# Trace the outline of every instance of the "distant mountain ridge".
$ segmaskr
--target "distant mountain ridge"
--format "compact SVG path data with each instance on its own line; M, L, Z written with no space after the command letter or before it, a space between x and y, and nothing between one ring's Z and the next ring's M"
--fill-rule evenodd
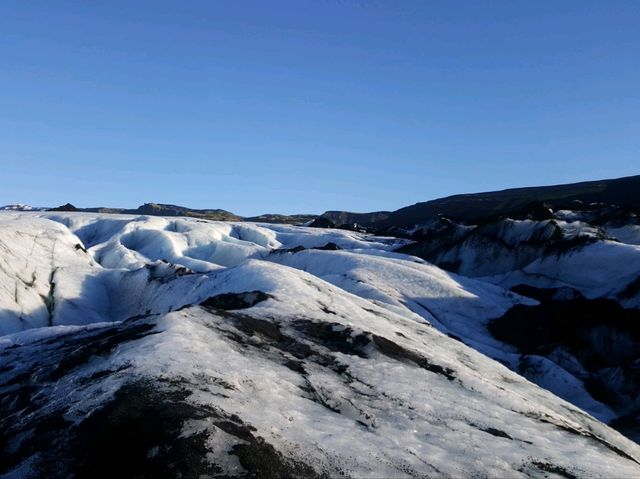
M126 214L138 214L156 216L179 216L200 217L208 219L231 221L240 221L242 218L228 211L220 209L193 209L175 205L151 203L146 203L135 209L94 207L95 208L78 208L68 202L64 205L47 210L50 211L79 212Z
M547 204L555 209L576 209L576 202L587 203L602 203L630 208L640 208L640 175L627 177L549 186L516 188L489 192L456 195L419 203L391 212L353 213L341 211L327 211L319 217L332 222L336 226L355 223L368 228L377 229L393 227L403 227L421 223L439 216L444 216L461 222L474 221L484 218L494 218L515 213L526 208L534 202Z
M301 224L311 221L317 217L317 215L307 215L303 214L295 215L290 215L268 214L251 217L242 217L223 209L194 209L177 205L153 203L146 203L134 209L97 207L87 208L78 208L69 203L57 207L48 209L48 211L73 212L107 213L116 214L134 214L156 216L182 216L199 218L218 221L243 221L269 223L278 223Z
M150 215L155 216L183 216L222 221L242 221L268 223L307 224L313 227L355 229L379 232L391 231L395 228L404 228L424 223L438 217L445 217L461 223L470 223L491 220L509 215L514 216L524 211L528 214L534 209L541 213L544 208L561 209L584 209L595 203L610 205L632 209L640 209L640 175L626 177L548 186L514 188L497 191L455 195L419 203L392 211L378 211L361 213L335 210L327 211L320 215L310 214L283 215L275 213L244 217L222 209L196 209L170 204L146 203L134 209L101 207L79 208L69 203L47 211L55 211ZM25 211L47 209L18 204L0 207L0 210Z

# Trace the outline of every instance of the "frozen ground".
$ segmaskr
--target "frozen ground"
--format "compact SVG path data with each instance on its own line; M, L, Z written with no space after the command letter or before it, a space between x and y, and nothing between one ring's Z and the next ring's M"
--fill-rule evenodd
M176 471L186 477L254 474L263 476L444 477L640 477L640 447L576 407L528 381L474 349L507 363L518 355L487 333L487 323L516 305L535 303L491 284L451 274L414 257L392 252L403 240L371 237L346 231L241 223L221 223L191 219L62 213L0 213L0 473L7 477L132 477L177 477ZM606 420L609 410L581 393L581 384L566 385L574 402ZM563 387L562 369L550 367L546 387Z

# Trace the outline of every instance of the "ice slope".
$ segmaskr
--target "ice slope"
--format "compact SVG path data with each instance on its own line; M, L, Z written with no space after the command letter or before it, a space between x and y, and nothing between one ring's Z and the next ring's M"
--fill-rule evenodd
M543 288L551 288L570 287L578 291L588 298L596 298L600 297L616 299L627 308L640 308L640 295L635 294L628 297L623 294L630 284L640 277L640 246L612 241L603 240L560 255L550 255L536 259L521 269L501 275L480 278L506 288L521 284L527 284Z
M116 321L143 314L168 312L199 301L219 291L212 286L217 275L252 258L278 263L306 271L345 290L419 322L425 321L518 371L522 356L512 347L493 338L487 329L487 322L502 315L515 304L532 302L492 285L446 272L417 258L392 252L403 240L362 236L354 232L275 225L258 225L156 217L71 213L5 214L0 217L0 240L5 247L0 270L4 275L0 299L0 333L9 333L34 327ZM582 382L556 363L542 358L528 358L539 362L530 378L606 422L614 418L611 410L592 398ZM316 250L328 244L339 250ZM527 224L527 235L534 234L531 225Z
M415 241L399 249L404 253L417 255L442 267L541 300L538 306L516 306L497 320L490 321L488 331L478 330L472 338L462 333L455 333L468 344L502 362L537 384L547 388L640 441L640 327L640 247L638 243L638 211L620 206L575 204L576 210L554 210L533 206L509 217L486 217L474 224L460 224L450 219L439 217L403 230ZM486 347L490 344L477 338L485 336L502 341L510 346ZM520 354L512 355L510 345L516 347Z
M37 326L114 321L145 313L169 311L211 295L211 276L252 258L275 262L307 271L350 292L420 321L426 320L448 333L464 338L474 346L483 343L496 354L503 351L504 345L493 340L486 330L486 322L505 313L511 306L526 300L492 285L453 275L416 258L391 252L402 240L368 237L353 232L274 225L253 225L155 217L136 217L67 213L36 215L4 215L4 223L0 223L0 240L8 247L3 259L8 271L0 307L4 310L0 331L6 333ZM339 250L315 250L328 244ZM23 278L34 278L34 285Z
M427 321L444 332L517 370L521 357L513 347L493 339L486 326L489 320L501 316L515 304L532 302L492 285L449 273L414 257L390 252L403 240L369 237L347 231L272 225L259 225L154 217L74 213L54 214L4 214L0 217L0 240L7 250L1 259L5 264L0 301L0 333L9 333L33 327L117 321L141 314L168 312L224 291L214 288L215 279L228 268L241 264L251 258L274 262L306 271L347 291L419 322ZM591 398L582 383L554 362L546 361L532 379L605 421L614 417L609 409ZM324 247L328 243L341 250L298 249Z
M633 477L640 474L640 448L606 426L484 356L428 326L350 294L303 271L259 260L250 260L216 275L214 291L262 291L265 299L252 307L231 311L214 307L225 303L217 296L202 306L192 306L163 315L145 316L110 325L63 328L44 336L37 329L4 337L0 357L10 367L0 374L5 419L0 430L9 451L3 462L9 477L27 477L36 473L63 474L76 472L79 476L134 475L141 456L147 471L179 471L192 478L202 474L312 477L345 475L352 477L554 477ZM27 377L28 390L20 395L10 389L19 376ZM162 418L163 429L158 432L148 418ZM180 461L186 451L191 452L189 465ZM126 438L135 429L135 443Z
M307 250L299 252L273 253L267 258L275 262L306 271L345 290L409 317L414 313L417 321L427 321L444 332L478 341L486 341L486 346L497 345L502 349L504 345L493 340L486 333L486 324L489 319L501 316L512 306L519 303L535 304L535 301L529 300L490 284L448 273L435 266L406 255L381 256L351 251L332 251Z
M62 224L41 217L1 214L0 219L0 335L37 327L70 324L87 324L96 322L121 320L140 314L172 310L197 297L201 289L206 287L207 276L187 273L186 268L144 258L129 268L105 268L95 261L92 253L85 250L83 242Z
M415 317L417 321L426 321L451 337L461 340L475 349L507 365L514 370L522 370L522 360L528 361L531 366L527 377L604 421L611 421L615 416L611 409L600 402L593 399L582 381L563 368L560 361L551 361L539 356L523 356L516 348L494 338L487 327L489 320L502 316L510 308L516 304L538 304L533 300L522 297L493 285L446 272L432 265L419 262L414 258L408 256L397 258L375 257L343 251L334 252L307 250L306 251L272 254L269 258L274 261L306 271L345 290L383 306L407 317Z
M487 335L486 323L515 305L529 301L492 285L448 273L417 258L392 252L403 240L371 237L352 232L288 226L214 222L192 219L70 213L1 213L0 218L0 333L0 369L1 447L5 448L0 470L15 478L50 469L65 456L56 473L82 467L89 477L102 469L95 444L107 441L123 458L114 434L128 434L116 420L123 415L144 429L146 416L165 418L174 429L153 430L130 447L149 464L178 461L175 446L185 441L197 454L189 464L226 474L265 470L250 457L267 457L282 468L278 473L372 476L457 476L473 474L504 477L558 475L631 477L638 474L638 447L587 415L456 340L444 336L440 330L506 362L517 354ZM606 418L577 385L570 386L564 396ZM552 363L538 381L553 390L563 383L562 370ZM241 313L226 310L234 300L220 294L255 292L238 298L254 298ZM85 437L91 430L106 437Z
M323 246L329 242L345 247L387 250L396 246L389 238L371 239L351 232L316 230L274 225L270 227L238 223L212 222L193 219L167 219L159 217L72 213L58 214L45 213L35 214L1 213L0 222L0 335L35 327L120 320L139 314L154 312L166 312L207 296L209 274L239 264L249 258L262 258L275 248Z
M610 298L629 308L640 308L640 291L631 291L628 287L640 278L640 243L635 217L628 218L614 211L576 212L562 210L555 213L556 218L541 220L504 218L485 221L479 225L462 225L443 219L407 229L418 241L401 248L403 252L420 256L449 270L508 288L522 284L543 288L572 288L589 298ZM607 220L610 214L615 220Z
M629 225L617 226L607 228L607 232L613 237L619 241L624 243L636 245L640 245L640 225L634 224Z

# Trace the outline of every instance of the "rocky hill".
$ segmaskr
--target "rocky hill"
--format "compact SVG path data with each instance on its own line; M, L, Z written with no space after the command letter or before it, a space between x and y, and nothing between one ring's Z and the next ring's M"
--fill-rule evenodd
M48 209L48 211L97 213L120 214L149 215L154 216L179 216L199 218L217 221L242 221L264 223L301 224L313 221L318 215L305 215L303 214L295 215L266 214L258 216L244 218L222 209L194 209L176 205L152 203L146 203L135 209L99 207L83 208L79 208L69 203L60 206Z
M475 222L507 215L513 215L528 207L532 203L543 203L555 209L575 209L593 203L599 203L635 209L640 208L640 175L621 178L551 186L517 188L491 192L457 195L415 204L392 212L354 213L331 211L324 213L321 217L331 221L335 226L357 223L372 230L379 230L396 227L406 227L428 221L439 216L443 216L461 222Z

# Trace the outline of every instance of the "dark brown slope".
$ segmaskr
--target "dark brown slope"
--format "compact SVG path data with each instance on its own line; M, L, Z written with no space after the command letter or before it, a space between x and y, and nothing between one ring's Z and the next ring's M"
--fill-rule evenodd
M616 179L593 181L561 185L509 189L500 191L472 194L463 194L416 204L393 212L388 219L388 223L395 226L415 223L439 214L459 220L471 220L514 213L535 201L547 203L555 209L571 206L572 202L579 201L586 203L596 202L636 208L640 206L640 175Z
M391 213L387 211L382 211L366 213L358 213L342 211L327 211L321 215L321 218L330 221L332 225L338 226L347 225L351 226L355 224L366 227L373 227L386 221Z
M329 219L335 224L356 222L369 227L378 228L413 225L441 215L463 222L489 218L516 213L534 202L545 202L555 209L569 207L577 209L576 200L586 204L595 202L640 209L640 175L628 177L550 186L518 188L499 191L469 194L462 194L415 204L390 213L364 213L356 214L345 212L330 211L323 214L322 218Z

